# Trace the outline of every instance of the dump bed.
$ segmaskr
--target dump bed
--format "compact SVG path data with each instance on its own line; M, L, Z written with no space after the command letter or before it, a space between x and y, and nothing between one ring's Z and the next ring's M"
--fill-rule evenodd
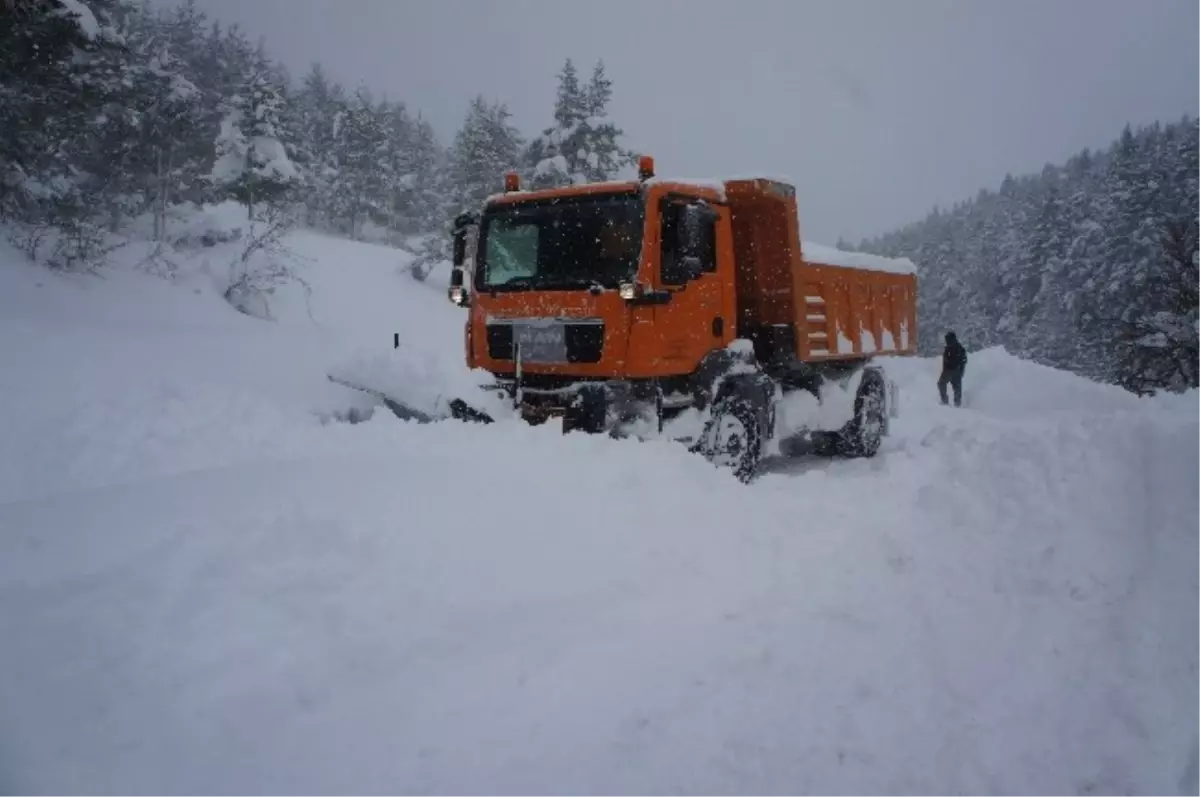
M798 358L811 361L877 354L916 354L915 310L915 277L909 261L888 261L802 242L801 262L794 270L794 304L797 309L795 325Z
M795 190L788 184L774 179L729 180L725 191L731 210L735 249L739 334L788 341L796 356L803 361L822 361L858 358L878 354L916 354L916 278L914 265L909 260L885 258L863 253L846 252L801 240Z

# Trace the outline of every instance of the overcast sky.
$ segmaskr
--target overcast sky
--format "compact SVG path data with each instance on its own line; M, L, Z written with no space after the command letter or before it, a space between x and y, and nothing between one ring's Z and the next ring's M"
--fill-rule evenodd
M1005 173L1032 173L1085 147L1105 147L1126 125L1198 115L1199 3L1186 0L638 0L196 0L209 15L266 37L268 51L300 77L314 59L350 89L360 82L421 112L449 142L474 93L506 102L517 125L528 137L550 124L558 69L571 56L584 76L603 57L615 91L609 114L626 132L626 146L655 155L660 174L704 178L763 173L790 178L797 185L804 237L832 243L841 235L853 240L919 219L935 204L948 205L999 184Z

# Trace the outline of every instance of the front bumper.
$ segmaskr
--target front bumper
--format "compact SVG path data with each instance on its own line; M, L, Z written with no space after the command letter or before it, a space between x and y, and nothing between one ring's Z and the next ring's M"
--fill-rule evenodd
M519 381L513 376L497 375L496 381L484 389L501 392L526 422L539 424L556 417L562 418L565 432L576 429L592 432L615 431L625 426L657 415L656 398L659 389L653 381L594 380L558 376L526 375Z

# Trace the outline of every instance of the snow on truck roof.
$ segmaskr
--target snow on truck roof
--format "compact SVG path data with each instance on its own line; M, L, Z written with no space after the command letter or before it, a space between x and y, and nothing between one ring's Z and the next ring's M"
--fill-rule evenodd
M807 241L801 241L801 254L804 261L816 264L885 272L896 274L916 274L916 265L909 258L892 258L860 252L845 251Z
M715 178L689 178L661 176L656 176L646 180L645 184L649 185L662 184L668 184L683 185L706 189L716 192L722 202L726 200L726 181Z

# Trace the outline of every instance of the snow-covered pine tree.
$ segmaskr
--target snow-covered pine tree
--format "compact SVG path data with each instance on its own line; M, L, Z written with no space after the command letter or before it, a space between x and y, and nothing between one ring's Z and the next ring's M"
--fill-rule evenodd
M613 179L621 169L634 163L635 155L623 149L617 142L624 132L607 119L607 106L612 94L611 81L606 77L602 60L597 63L587 87L581 87L572 59L567 59L560 73L554 112L554 126L546 129L529 144L525 157L529 179L532 186L539 188Z
M0 215L35 224L52 224L65 217L88 212L81 198L78 162L79 145L86 137L102 98L97 90L107 85L88 72L88 67L99 58L107 58L117 43L108 18L112 3L44 1L14 4L5 8L0 31L0 128L5 132L0 138Z
M529 143L526 158L529 169L528 182L535 188L557 187L571 184L578 181L571 167L571 160L568 156L570 142L586 113L586 99L579 83L578 76L572 60L568 57L558 77L559 82L553 115L555 124Z
M1188 294L1184 288L1162 286L1188 284L1171 263L1183 262L1164 254L1163 233L1179 220L1197 218L1197 122L1186 118L1180 123L1125 130L1107 151L1079 153L1063 166L1046 168L1040 177L1006 177L997 193L982 191L975 199L947 211L934 211L925 221L862 243L863 250L912 257L920 269L920 349L931 354L940 350L942 332L953 328L971 348L1003 345L1015 354L1141 391L1187 383L1185 363L1189 358L1188 301L1162 298ZM1177 231L1168 250L1181 251Z
M24 0L0 6L0 120L7 135L0 137L0 216L41 227L114 229L136 214L152 209L156 234L161 234L168 206L176 202L208 203L233 195L253 205L284 198L299 176L312 181L305 192L311 222L341 221L352 232L369 216L404 235L437 230L446 216L446 155L427 123L409 118L399 103L361 108L355 118L341 88L316 69L293 96L285 70L249 44L239 29L208 20L192 0L164 9L133 0ZM339 171L344 163L357 167L357 174L343 180ZM383 136L374 134L371 114L382 118ZM31 254L47 236L33 229Z
M1198 314L1198 265L1200 261L1200 227L1197 220L1200 210L1193 199L1189 212L1162 224L1159 257L1151 264L1143 282L1144 293L1136 309L1123 318L1116 340L1118 383L1135 393L1148 394L1161 389L1179 391L1199 387L1200 365L1200 318Z
M427 120L418 117L414 126L410 156L414 168L408 203L408 212L417 230L423 233L442 233L444 224L449 214L448 207L451 195L449 154L438 142L433 129Z
M623 168L636 164L636 155L622 148L617 141L625 133L608 119L607 107L612 95L611 81L605 75L604 64L602 60L595 65L591 79L585 91L585 102L587 113L580 126L581 147L574 153L579 162L578 166L589 182L612 180Z
M366 220L380 221L386 219L389 206L387 188L389 183L388 136L380 110L369 91L361 85L351 97L336 123L336 171L333 188L335 215L342 223L342 229L353 238L359 238Z
M304 191L306 216L305 221L308 226L324 228L329 224L333 208L330 199L337 176L337 127L339 118L347 104L342 87L330 81L321 64L314 64L304 78L296 96L296 120L301 147L305 157L307 182Z
M1019 347L1032 359L1042 362L1057 361L1056 342L1062 340L1069 331L1066 312L1066 296L1068 291L1067 256L1073 226L1063 194L1062 186L1065 176L1060 169L1046 167L1034 198L1037 209L1029 221L1029 244L1022 249L1028 259L1021 264L1022 276L1018 295L1024 297L1025 307L1017 312L1022 321L1017 337Z
M126 15L120 28L123 46L101 66L93 65L92 75L108 75L105 100L86 139L83 170L92 177L95 190L93 205L107 209L109 226L116 232L123 218L153 210L155 238L162 238L167 210L176 191L186 192L207 164L196 146L196 132L203 122L202 93L186 75L186 65L172 52L165 26L149 14L134 11Z
M385 162L384 175L385 179L384 198L388 243L396 246L407 236L417 231L416 226L412 221L412 187L415 180L416 165L412 160L413 152L412 139L415 132L413 123L403 102L383 102L379 108L384 135L383 156Z
M520 134L510 122L511 114L503 103L489 103L481 96L477 96L471 103L462 127L458 132L450 154L449 175L451 198L450 216L466 210L477 210L489 196L502 190L505 171L517 168L523 143Z
M247 75L235 95L229 99L226 113L215 143L216 157L211 173L212 180L227 196L234 197L247 206L249 218L254 219L257 205L272 205L286 200L288 193L299 184L301 176L289 157L283 142L284 134L281 125L284 112L284 89L276 83L269 63L260 49L255 55Z

